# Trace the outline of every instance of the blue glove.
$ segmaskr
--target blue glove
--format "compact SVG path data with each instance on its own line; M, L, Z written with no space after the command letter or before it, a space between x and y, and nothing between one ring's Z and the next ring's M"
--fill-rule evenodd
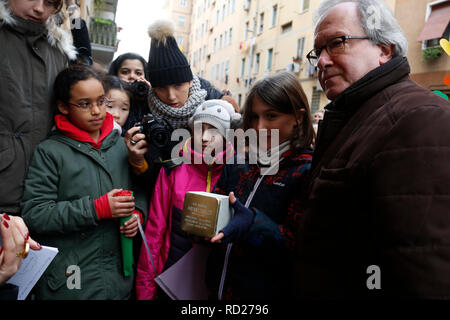
M249 231L248 242L255 246L261 245L265 241L269 241L280 242L282 239L282 235L279 228L279 225L268 216L262 212L257 209L254 209L255 213L254 223L252 225Z
M224 237L222 239L222 243L227 243L234 242L242 238L247 234L249 230L253 223L254 217L255 215L253 211L245 207L237 198L235 202L232 206L234 210L234 216L228 224L224 229L219 231L224 233Z

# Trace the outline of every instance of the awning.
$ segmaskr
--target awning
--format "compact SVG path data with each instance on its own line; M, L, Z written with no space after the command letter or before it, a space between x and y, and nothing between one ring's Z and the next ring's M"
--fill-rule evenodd
M445 31L450 21L450 1L433 6L432 11L421 32L417 40L419 42L432 39L441 38Z

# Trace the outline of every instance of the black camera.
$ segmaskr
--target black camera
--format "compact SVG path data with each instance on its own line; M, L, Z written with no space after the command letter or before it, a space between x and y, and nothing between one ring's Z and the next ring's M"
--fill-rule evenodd
M147 97L149 89L145 83L143 82L136 81L130 84L131 91L138 97L141 98Z
M152 114L146 114L143 118L141 122L135 124L136 127L139 127L139 131L144 134L148 143L155 146L160 149L166 149L171 146L171 135L173 131L173 127L171 125L166 119L153 116Z

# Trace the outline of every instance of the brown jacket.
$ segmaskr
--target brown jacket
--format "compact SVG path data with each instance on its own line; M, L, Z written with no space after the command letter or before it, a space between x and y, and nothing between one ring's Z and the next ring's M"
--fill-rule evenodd
M0 212L19 213L19 206L23 191L23 183L28 165L36 145L47 137L53 124L53 115L54 107L51 102L53 84L57 74L68 65L68 58L74 59L77 55L72 45L70 34L56 25L52 16L45 25L16 17L9 10L7 1L0 0L0 193Z
M386 64L374 70L357 82L326 107L325 117L319 128L317 148L314 154L309 193L309 208L304 216L298 237L298 258L295 266L296 278L295 297L409 297L450 298L450 104L440 97L411 81L408 75L410 70L406 58L396 57ZM381 289L368 289L368 284L381 284ZM367 269L373 265L379 267L379 273Z

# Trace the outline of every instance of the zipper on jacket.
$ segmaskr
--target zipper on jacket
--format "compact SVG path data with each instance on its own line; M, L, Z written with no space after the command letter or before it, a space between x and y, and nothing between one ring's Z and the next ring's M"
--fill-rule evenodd
M207 182L206 192L211 192L211 188L212 174L212 165L208 165Z

